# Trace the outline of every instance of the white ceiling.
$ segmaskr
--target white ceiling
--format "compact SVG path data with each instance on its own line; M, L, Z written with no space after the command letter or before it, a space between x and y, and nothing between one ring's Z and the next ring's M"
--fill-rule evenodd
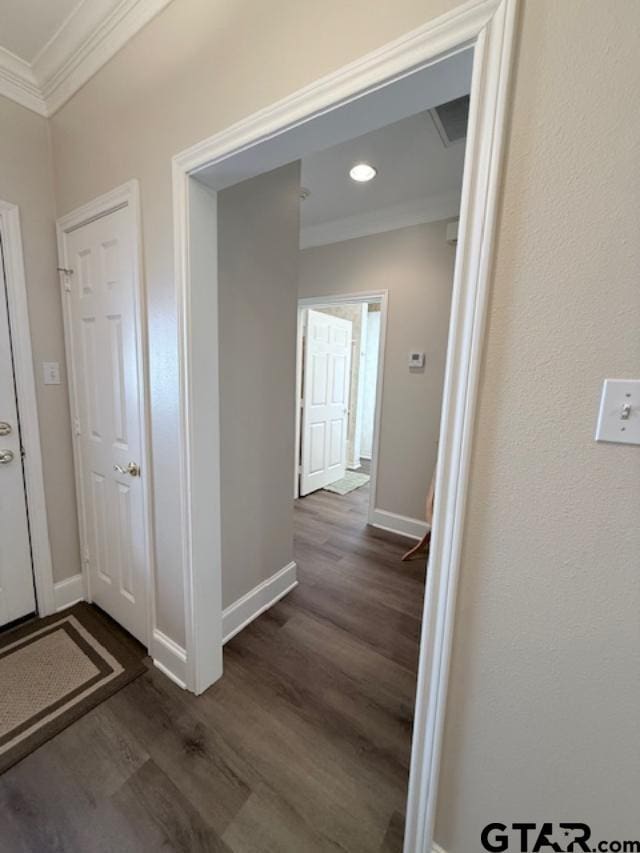
M42 115L49 116L61 106L135 34L172 0L0 0L0 94Z
M304 158L302 162L302 185L310 190L310 195L301 205L302 227L314 226L334 220L363 215L386 208L408 205L426 199L459 197L461 186L465 145L461 142L445 147L429 113L423 112L336 146ZM371 182L358 184L349 178L349 169L358 162L367 162L379 171Z
M0 44L4 48L30 64L39 52L57 31L74 8L79 5L78 0L0 0ZM113 7L119 0L111 0Z
M470 93L473 50L465 50L359 97L349 99L339 106L292 125L285 132L274 134L229 156L218 157L198 172L197 179L217 192L296 160L302 160L302 185L311 189L311 196L301 204L302 218L300 240L301 247L324 244L426 222L456 218L459 210L464 143L445 148L427 110ZM348 171L355 161L368 158L381 171L371 184L357 186L348 177Z

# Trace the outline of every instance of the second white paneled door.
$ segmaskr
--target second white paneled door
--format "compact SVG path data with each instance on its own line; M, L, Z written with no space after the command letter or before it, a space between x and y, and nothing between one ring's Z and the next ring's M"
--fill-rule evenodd
M304 345L300 492L302 496L328 485L345 476L346 470L348 411L349 402L352 331L351 321L308 309Z
M73 424L75 434L82 544L89 598L147 646L147 588L149 572L145 516L144 416L137 264L137 227L133 208L127 203L119 208L76 227L59 226L61 257L64 266L65 330L67 341Z

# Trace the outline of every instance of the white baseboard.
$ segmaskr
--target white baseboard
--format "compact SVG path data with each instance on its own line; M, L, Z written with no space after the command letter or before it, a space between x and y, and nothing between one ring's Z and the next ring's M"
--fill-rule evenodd
M297 567L295 562L291 562L269 578L255 587L223 611L223 644L227 642L262 613L273 605L297 585Z
M162 632L156 628L153 632L150 652L154 665L176 684L183 689L186 689L186 662L187 658L185 649Z
M83 574L77 574L54 584L54 603L56 612L60 611L77 603L84 600L85 596L84 591Z
M370 515L369 522L372 526L414 539L419 540L423 537L429 528L429 525L424 521L404 516L380 509L374 509Z

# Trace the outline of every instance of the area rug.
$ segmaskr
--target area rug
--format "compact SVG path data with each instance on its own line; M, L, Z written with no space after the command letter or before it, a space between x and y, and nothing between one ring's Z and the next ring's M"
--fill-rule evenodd
M340 495L345 495L365 485L369 482L370 478L369 474L364 474L353 471L347 471L344 477L331 484L324 487L324 490L330 492Z
M109 621L87 603L81 603L53 616L36 620L0 636L0 774L145 671L143 660L144 649L133 641L129 643Z

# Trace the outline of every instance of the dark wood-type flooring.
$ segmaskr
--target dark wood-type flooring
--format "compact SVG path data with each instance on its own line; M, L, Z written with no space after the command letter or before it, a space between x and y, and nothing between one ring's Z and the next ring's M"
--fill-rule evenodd
M295 516L299 587L225 646L223 678L200 698L183 692L154 667L0 777L0 850L68 853L168 851L280 851L303 853L318 851L401 851L424 578L424 562L400 563L407 541L366 527L367 487L342 497L321 491L297 502Z

